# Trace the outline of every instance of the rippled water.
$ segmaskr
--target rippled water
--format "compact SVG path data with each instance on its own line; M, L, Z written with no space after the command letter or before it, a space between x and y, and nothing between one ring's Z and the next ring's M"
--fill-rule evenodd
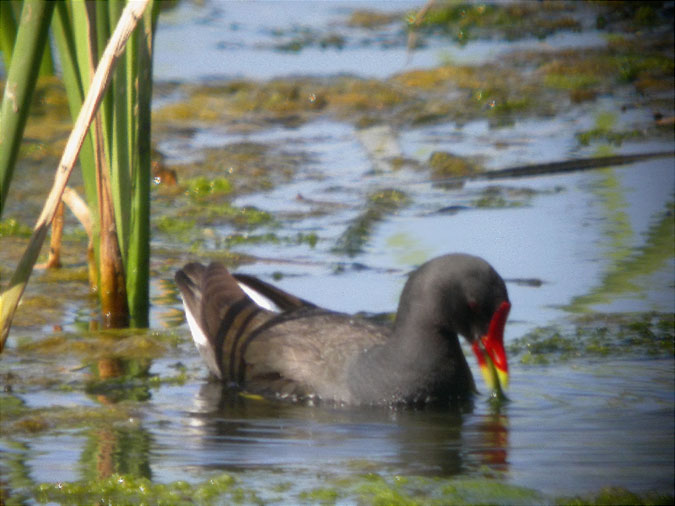
M494 182L472 181L456 189L425 182L415 170L394 173L373 171L383 153L425 161L434 150L447 150L465 156L482 156L488 169L592 155L594 147L578 149L573 131L592 123L597 112L611 110L620 120L638 112L621 110L620 104L601 101L550 120L525 120L506 127L494 128L481 121L420 127L395 135L389 131L356 130L350 125L326 119L296 128L277 127L237 136L215 128L202 128L188 139L158 138L158 149L170 159L186 162L199 159L205 149L243 141L270 143L309 155L292 180L266 192L239 197L235 202L282 214L307 207L296 195L347 206L331 214L284 222L284 232L316 232L318 245L241 245L235 249L261 258L242 269L271 281L302 297L337 311L394 312L407 271L428 258L455 250L487 258L505 278L513 305L505 339L510 343L543 325L573 326L576 316L647 311L675 313L674 258L672 249L638 273L629 272L631 259L648 258L656 225L671 218L675 175L672 158L641 162L619 168ZM321 485L325 479L367 472L449 477L490 477L553 495L569 495L613 485L634 490L673 493L674 365L672 358L627 354L584 356L541 364L511 362L510 402L497 408L480 396L471 410L387 410L297 406L235 397L208 381L183 323L175 330L182 338L176 348L152 363L150 372L164 375L179 361L191 371L203 370L185 384L157 386L136 407L134 416L109 435L97 428L64 430L1 439L0 452L8 461L19 459L33 482L73 481L91 475L86 454L101 453L107 437L126 453L115 471L150 475L154 481L201 480L218 470L237 473L243 484L260 490L263 498L278 484L293 482L287 493ZM383 78L404 68L406 48L357 47L340 52L279 54L268 47L275 27L288 28L311 14L315 26L327 26L353 4L290 3L272 15L265 2L210 2L201 10L184 1L160 20L156 73L158 80L198 80L242 75L259 78L310 71L323 75L346 71ZM351 259L332 251L333 244L370 190L394 186L404 187L412 204L377 225L363 253ZM170 281L177 264L154 265L152 327L165 327L166 311L181 309ZM31 388L19 394L30 407L98 405L100 397L77 390ZM475 206L486 187L504 185L518 206L492 208ZM43 362L74 382L82 375L77 358L42 357ZM12 341L1 368L21 375L40 367L24 361ZM507 48L482 42L459 49L453 59L474 47L478 58L492 57ZM621 153L672 149L672 143L623 143ZM437 64L439 49L431 47L414 56L417 66ZM587 39L559 36L545 42L554 45L599 43L592 33ZM65 330L77 332L79 316L67 312ZM17 329L16 340L37 338L35 328ZM399 35L385 31L377 37L394 39ZM205 58L189 58L201 50Z

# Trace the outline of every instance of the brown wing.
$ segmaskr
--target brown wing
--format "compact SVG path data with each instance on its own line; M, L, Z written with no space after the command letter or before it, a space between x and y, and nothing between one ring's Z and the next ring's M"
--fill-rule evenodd
M193 262L176 273L176 282L183 298L188 322L196 345L210 370L224 382L236 384L248 391L265 395L303 399L318 398L340 402L351 402L346 379L351 362L366 349L386 341L389 335L386 329L345 315L324 310L258 280L254 287L281 307L289 309L279 314L261 308L239 287L237 279L221 264L213 263L207 267ZM250 283L252 278L245 277L242 281Z
M189 326L196 345L209 368L217 377L224 381L234 381L233 370L238 361L238 347L246 335L272 318L274 314L259 307L242 291L237 282L222 264L213 263L206 267L196 262L187 265L175 275L175 279L183 299Z

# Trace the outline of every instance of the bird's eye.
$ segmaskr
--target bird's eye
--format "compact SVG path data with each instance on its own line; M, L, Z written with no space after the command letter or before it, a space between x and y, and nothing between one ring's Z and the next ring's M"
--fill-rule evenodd
M476 313L478 310L478 303L474 300L469 300L467 304L469 309L473 312Z

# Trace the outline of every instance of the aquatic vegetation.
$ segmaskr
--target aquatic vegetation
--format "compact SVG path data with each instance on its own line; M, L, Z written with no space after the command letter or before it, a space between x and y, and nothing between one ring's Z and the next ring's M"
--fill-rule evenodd
M392 23L400 18L400 16L396 14L385 13L373 10L357 9L352 11L348 18L347 25L371 29Z
M344 76L334 80L323 93L326 98L330 110L342 117L357 112L375 112L389 109L405 102L409 97L395 86L385 81L362 79Z
M601 82L600 76L596 73L566 72L559 68L546 68L545 75L544 84L549 87L573 91L577 91L598 86Z
M542 39L558 31L581 31L581 22L565 13L569 8L563 3L546 3L535 5L527 2L482 4L443 2L433 6L424 14L420 24L414 14L410 14L408 19L414 21L416 30L433 32L440 31L446 33L460 43L464 44L475 38L482 38L499 35L510 41L532 36Z
M0 238L5 237L30 237L32 230L29 226L23 225L13 218L7 218L7 219L0 221Z
M295 27L287 33L278 31L274 34L280 37L287 37L287 40L275 44L273 49L286 52L298 52L309 47L319 47L322 49L332 48L337 49L342 49L346 42L345 38L341 35L337 33L329 33L325 35L315 31L309 27Z
M212 179L208 179L203 176L199 176L188 180L184 183L187 187L186 192L187 195L196 200L203 199L207 197L227 195L233 191L232 184L227 178L221 177L216 177Z
M223 245L228 248L235 247L241 245L266 244L292 244L297 245L302 244L306 244L313 248L319 240L317 233L297 233L296 235L284 236L271 232L262 234L237 233L229 235L224 238Z
M593 129L591 130L577 133L576 137L581 146L587 146L593 142L604 141L614 145L620 146L625 141L636 140L645 138L645 132L641 130L623 131L615 131L600 129Z
M225 493L232 499L238 495L233 486L235 480L228 475L217 476L199 485L195 486L183 481L176 481L169 484L156 483L145 477L138 477L131 475L119 475L115 474L106 479L80 483L71 483L65 482L40 484L35 487L35 495L40 502L58 502L62 504L79 504L103 502L113 504L130 504L185 505L197 503L204 504L215 504L225 499Z
M193 174L188 180L205 178L204 174L209 174L208 181L215 181L218 187L216 192L206 200L222 200L218 198L231 192L238 195L273 188L278 184L289 180L296 172L301 164L307 161L307 156L302 152L291 152L280 146L253 142L240 142L206 150L204 160L189 167L180 167L181 173L190 170Z
M633 32L646 29L653 29L664 23L672 22L672 9L669 13L666 5L661 2L655 2L646 4L629 2L607 2L602 4L596 16L596 25L598 29L620 31Z
M15 433L43 433L49 431L67 429L82 429L99 427L103 425L112 426L117 424L128 425L133 416L133 411L125 403L104 405L93 407L68 407L54 406L50 408L30 408L21 402L17 396L3 392L0 396L0 406L4 415L0 421L0 433L4 436Z
M462 505L475 504L514 505L522 506L545 504L634 504L638 505L667 504L673 497L663 494L637 494L625 489L617 488L607 489L581 497L547 497L531 489L503 483L490 479L433 479L416 476L385 476L374 473L328 480L332 485L297 491L297 487L291 487L293 499L300 503L333 504L342 500L364 504L388 506L412 506L454 504ZM289 491L279 490L279 486L254 490L243 485L240 475L234 473L221 473L196 483L179 480L166 483L158 483L146 477L129 474L113 474L106 478L75 482L42 483L33 487L31 491L38 502L57 502L61 504L109 503L114 504L155 504L162 505L243 503L248 504L264 504L263 494L274 499L276 493Z
M440 179L467 176L472 175L483 170L477 164L463 157L457 156L451 153L442 151L435 151L430 155L427 163L431 168L431 174L433 179Z
M391 189L387 189L374 192L367 196L366 209L353 220L350 223L347 228L336 241L333 251L351 256L354 256L361 252L367 243L375 225L389 214L394 213L408 204L409 200L405 193L399 190Z
M169 347L176 345L175 337L166 340L160 333L142 333L130 331L126 332L100 332L90 336L59 334L40 339L18 343L17 349L22 353L41 354L55 354L61 356L78 356L87 361L103 359L112 357L132 360L147 360L164 355Z
M310 79L294 79L259 82L242 80L229 82L222 85L199 85L185 86L184 90L187 96L187 100L168 104L155 113L155 118L161 122L181 121L182 123L211 124L218 122L231 122L233 129L245 122L251 128L262 128L256 120L297 123L306 121L311 116L325 107L327 103L324 94L324 86Z
M510 356L519 356L522 364L544 364L582 358L586 359L609 356L652 357L673 357L675 353L675 317L671 314L660 314L647 313L643 314L590 315L580 320L574 328L548 327L538 329L512 341L507 347Z
M393 79L407 87L430 90L437 88L438 86L452 84L462 88L478 88L484 83L479 74L480 70L474 66L464 65L460 66L452 65L446 65L435 68L415 70L410 71L400 74Z
M340 492L337 489L325 487L327 488L315 488L311 490L302 492L298 495L300 500L317 504L334 504L341 496Z
M615 128L617 118L615 114L607 111L602 111L596 115L594 128L586 131L576 133L576 137L580 145L586 146L595 141L602 140L609 142L613 144L620 145L624 140L639 139L644 138L646 134L642 129L638 129L631 131L617 131Z
M519 207L527 204L536 192L531 191L520 191L513 189L492 185L483 189L480 196L473 201L473 205L478 208L500 208Z
M415 124L436 122L451 119L459 124L472 118L487 117L498 123L514 118L533 114L538 115L550 115L552 105L541 89L541 85L530 77L526 78L511 68L505 66L487 65L478 66L464 65L445 65L431 69L411 71L394 76L392 80L405 86L409 94L424 99L421 103L402 108L399 114L399 121ZM447 94L442 98L438 97L439 90L445 90Z
M262 225L268 225L273 226L275 223L275 219L270 213L252 206L236 207L227 202L222 204L216 204L210 205L204 209L199 210L200 215L211 221L215 220L232 223L236 227L249 229L258 227Z
M161 232L175 236L182 236L187 232L192 232L196 225L196 221L182 218L179 219L167 216L164 216L154 221L154 226Z
M616 42L613 46L617 50L617 54L610 60L617 74L618 80L628 83L635 83L643 91L648 88L665 89L672 80L666 78L672 75L675 65L673 59L668 55L652 50L645 54L639 54L639 47L631 46L627 46L623 52Z
M672 47L672 34L653 38L635 38L615 37L610 40L606 48L596 48L588 50L569 50L559 51L542 60L537 72L543 75L543 84L548 87L568 91L573 102L593 99L599 94L612 93L612 86L633 85L638 92L672 90L674 66ZM531 55L530 63L539 59L538 55ZM646 100L657 100L656 95L648 96Z
M594 494L588 494L581 496L559 498L554 502L559 505L574 506L597 506L625 504L629 504L637 506L649 506L673 504L674 497L671 495L655 493L638 494L624 488L618 487L614 487L604 489Z

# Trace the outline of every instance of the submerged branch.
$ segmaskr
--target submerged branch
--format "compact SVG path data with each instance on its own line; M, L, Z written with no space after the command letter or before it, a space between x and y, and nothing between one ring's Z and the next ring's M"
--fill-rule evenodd
M516 178L584 171L620 165L625 165L650 159L659 158L675 157L675 151L663 151L661 152L654 152L587 158L529 165L519 166L496 170L469 174L470 175L440 179L420 181L426 183L432 182L436 184L444 183L455 183L470 180L486 180Z

